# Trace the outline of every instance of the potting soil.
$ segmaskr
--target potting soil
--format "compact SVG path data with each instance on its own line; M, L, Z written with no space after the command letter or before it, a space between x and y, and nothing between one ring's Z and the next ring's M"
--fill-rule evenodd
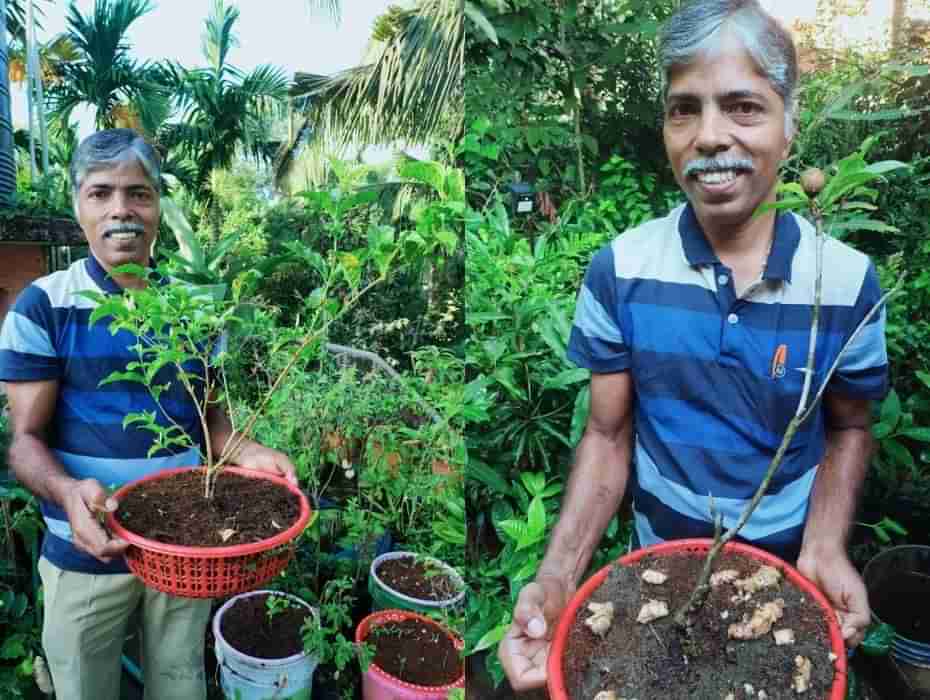
M269 619L267 612L267 593L240 599L223 614L220 624L221 633L227 642L238 651L253 657L265 659L280 659L303 652L303 645L300 630L305 621L311 614L307 608L296 604L283 609Z
M830 654L828 627L818 606L783 577L777 587L757 591L749 601L733 602L738 590L730 583L713 588L702 610L693 616L689 656L685 654L683 640L673 621L674 612L688 599L703 566L703 556L682 555L644 558L631 566L614 566L603 584L593 593L588 602L614 602L613 621L603 640L583 623L593 614L584 606L579 611L570 631L563 663L567 689L572 700L592 700L601 690L613 690L618 698L655 698L699 700L722 700L732 693L734 700L763 697L769 700L808 698L812 700L826 699L835 674ZM795 643L777 646L771 632L755 640L727 639L728 626L750 616L758 606L779 598L784 599L784 616L774 624L773 630L788 628L795 632ZM743 578L756 572L761 565L740 555L720 554L714 570L736 569ZM643 605L653 599L667 602L670 615L646 624L635 621ZM801 695L793 687L797 656L807 657L812 663L810 688ZM646 584L640 576L649 568L669 575L662 585Z
M454 580L435 566L430 566L428 562L418 560L413 557L385 559L377 566L377 574L381 581L394 590L406 595L420 600L443 601L454 597L458 592Z
M143 537L168 544L188 546L217 547L256 542L280 534L296 522L300 513L300 499L284 487L264 479L246 477L230 472L221 473L216 482L214 497L210 502L204 499L203 471L190 471L142 484L129 493L119 504L117 519L128 530Z
M463 674L463 663L458 651L447 635L436 627L414 619L390 621L372 628L366 641L375 647L374 663L390 675L412 684L431 687L442 686L455 682Z

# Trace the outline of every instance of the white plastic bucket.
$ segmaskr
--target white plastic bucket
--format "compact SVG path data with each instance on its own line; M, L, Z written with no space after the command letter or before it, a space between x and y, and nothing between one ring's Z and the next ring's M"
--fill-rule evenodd
M279 659L263 659L250 656L237 650L226 641L221 632L221 621L224 614L241 599L266 594L288 598L293 602L307 608L315 617L318 613L309 604L293 595L269 590L257 590L237 595L224 604L217 612L213 619L212 628L215 640L215 653L220 669L220 681L224 696L230 700L309 700L314 672L318 664L317 658L301 653Z

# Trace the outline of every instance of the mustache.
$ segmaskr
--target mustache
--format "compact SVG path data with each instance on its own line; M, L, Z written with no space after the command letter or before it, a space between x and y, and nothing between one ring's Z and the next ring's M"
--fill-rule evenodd
M700 172L716 172L728 170L751 172L755 170L754 164L750 158L700 158L689 161L684 168L684 176L687 177Z
M116 233L132 233L141 235L145 233L144 225L136 223L122 223L105 229L104 233L104 237L106 237Z

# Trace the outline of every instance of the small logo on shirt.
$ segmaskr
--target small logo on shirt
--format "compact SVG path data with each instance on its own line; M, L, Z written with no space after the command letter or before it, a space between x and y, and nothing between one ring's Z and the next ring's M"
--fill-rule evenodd
M774 354L771 367L771 375L773 379L781 379L785 374L786 370L787 348L787 344L780 344L777 348Z

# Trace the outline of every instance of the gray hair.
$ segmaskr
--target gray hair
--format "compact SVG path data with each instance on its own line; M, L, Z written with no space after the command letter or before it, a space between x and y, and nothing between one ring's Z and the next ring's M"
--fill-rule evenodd
M77 148L70 166L70 176L75 212L77 208L78 194L82 183L88 174L95 171L112 168L132 158L137 160L156 191L161 192L161 176L160 159L156 150L134 130L123 128L116 128L97 132L84 139Z
M794 117L796 110L798 74L797 52L793 40L787 30L761 7L757 0L690 0L668 19L660 34L659 58L663 73L662 94L667 95L669 78L674 69L689 65L701 55L706 55L713 52L723 31L732 31L782 100L785 108L785 135L790 138L794 132Z

